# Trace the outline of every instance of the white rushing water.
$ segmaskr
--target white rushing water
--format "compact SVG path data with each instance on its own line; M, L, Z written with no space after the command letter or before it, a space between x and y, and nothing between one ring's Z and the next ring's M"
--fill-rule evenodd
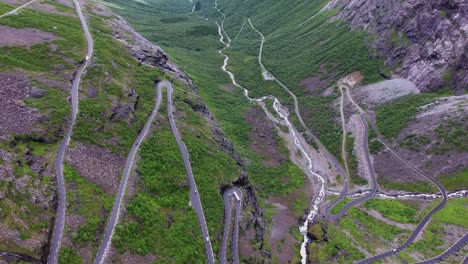
M394 194L376 193L375 197L386 199L435 199L440 198L443 196L440 194L426 193ZM460 191L455 191L447 194L448 198L453 199L467 197L468 195L468 190L458 190ZM346 197L353 199L367 194L371 191L366 190L361 192L347 195ZM339 195L340 193L336 191L334 191L328 190L327 193L330 194L335 195Z
M192 3L192 8L191 12L193 13L194 12L196 7L196 3L192 0L189 0L190 3Z
M229 48L231 44L231 40L224 29L224 21L225 15L218 7L217 1L215 1L215 8L223 17L222 23L216 23L218 27L219 41L224 44L224 48L218 51L224 58L222 69L230 78L233 85L243 90L243 94L248 100L257 104L264 110L270 120L274 122L288 127L290 134L294 140L294 144L306 159L308 165L307 169L310 175L316 177L321 187L318 195L314 202L305 222L299 229L304 238L300 251L302 264L306 264L307 258L306 247L309 242L307 234L308 227L318 213L319 205L323 200L325 196L325 179L320 175L313 171L313 163L311 157L307 152L303 142L307 142L300 139L299 133L288 119L289 114L285 107L283 107L278 99L273 96L266 96L256 99L249 97L249 91L238 83L235 78L234 74L227 69L228 62L230 57L223 53L225 49ZM259 62L262 68L264 76L266 71L268 77L267 80L277 80L272 76L271 76L261 62L261 55L263 48L264 40L263 35L259 54ZM274 116L269 111L265 105L265 100L269 99L273 101L273 107L279 117L279 119ZM240 30L244 29L245 21ZM239 34L237 34L236 39Z

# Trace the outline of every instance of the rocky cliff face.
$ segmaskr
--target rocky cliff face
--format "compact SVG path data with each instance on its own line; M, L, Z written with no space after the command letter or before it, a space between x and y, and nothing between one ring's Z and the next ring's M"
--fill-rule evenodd
M468 1L464 0L376 0L331 0L324 9L337 9L338 13L336 17L348 21L353 29L360 29L364 30L373 36L370 44L380 56L386 59L386 64L398 75L413 81L421 91L434 91L446 85L450 86L456 94L462 94L466 92L468 85Z

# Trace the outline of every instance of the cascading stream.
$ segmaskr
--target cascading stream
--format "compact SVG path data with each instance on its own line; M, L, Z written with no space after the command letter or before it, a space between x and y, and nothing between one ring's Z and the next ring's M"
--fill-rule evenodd
M237 82L234 74L227 69L229 58L224 52L231 44L231 40L224 29L225 14L219 9L217 1L215 1L215 8L223 17L221 23L216 22L218 27L219 41L224 44L224 48L218 51L224 58L222 69L230 78L233 85L242 89L245 97L251 102L258 104L264 111L267 115L269 119L276 123L288 127L290 133L294 140L294 144L306 159L308 165L307 170L309 174L317 178L320 183L320 189L319 194L314 201L311 209L308 214L306 221L304 223L299 229L304 238L300 251L302 263L306 263L307 256L306 251L306 247L309 241L307 234L308 227L318 213L319 205L323 200L325 196L325 179L320 175L314 172L312 160L310 156L303 145L306 141L299 138L299 133L288 119L288 112L276 97L269 95L257 99L249 97L249 91L238 83ZM266 107L264 102L268 99L273 100L273 107L280 118L276 118ZM267 71L261 62L261 55L263 48L264 40L263 35L259 55L259 61L263 71ZM252 26L250 19L246 19Z

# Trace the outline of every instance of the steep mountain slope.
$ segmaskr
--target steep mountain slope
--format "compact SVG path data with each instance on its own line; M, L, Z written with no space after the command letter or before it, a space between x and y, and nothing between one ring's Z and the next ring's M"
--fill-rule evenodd
M466 53L467 5L459 0L410 1L274 0L127 0L80 1L94 44L93 56L86 56L86 44L72 0L37 0L16 12L9 12L27 1L0 0L0 21L0 109L4 114L0 119L0 261L44 263L51 254L52 232L57 215L58 187L54 161L71 119L70 85L79 67L87 66L79 86L79 110L63 166L66 196L65 227L59 245L58 263L371 263L379 259L380 263L416 262L443 257L448 263L460 262L468 250L468 214L467 139Z
M383 18L376 17L374 27L352 23L350 12L358 18L359 10L351 8L358 2L323 1L198 1L194 3L182 1L167 2L163 1L128 2L110 1L116 12L123 14L145 37L163 46L174 59L191 77L236 148L240 149L241 157L249 159L248 148L258 152L259 143L256 139L247 149L245 143L245 129L239 129L244 121L238 118L246 112L237 110L242 104L242 90L235 87L239 85L247 89L251 98L274 96L287 106L296 127L302 130L301 122L296 114L300 113L307 126L341 163L345 162L344 155L350 164L352 186L350 190L357 196L367 188L368 179L362 168L362 146L355 142L362 142L359 132L361 124L355 122L356 108L346 98L345 103L345 123L349 128L345 153L341 153L341 124L337 101L341 97L335 82L352 72L358 71L363 84L371 84L392 76L408 77L403 67L397 67L388 54L380 51L378 44L386 41L387 45L405 46L423 53L438 39L430 39L426 46L417 41L407 43L398 38L398 31L394 31L393 38L387 38L387 25L380 28ZM367 89L369 94L361 94L359 86L351 91L365 111L377 112L377 125L389 140L395 139L393 145L409 160L416 154L407 153L398 147L407 133L401 131L416 122L413 118L424 114L421 107L440 97L442 93L407 95L430 90L454 91L459 94L459 79L445 74L445 78L451 81L428 87L428 83L454 68L454 76L463 75L462 67L456 66L464 51L456 50L439 63L444 66L419 79L382 83L376 93L370 85ZM374 231L371 237L389 241L396 234L401 240L410 233L393 228L384 217L379 219L370 206L359 206L359 210L351 209L352 217L337 225L312 225L308 235L313 242L309 248L310 260L316 262L345 261L344 255L356 260L376 253L365 243L370 237L357 237L357 230L370 228ZM284 203L279 208L271 192L264 192L266 184L262 173L252 168L253 163L247 166L250 178L259 187L260 197L277 208L271 219L266 222L267 231L262 238L261 251L254 252L250 249L240 249L245 262L253 261L252 256L258 256L280 262L296 261L291 252L299 248L289 242L289 238L278 235L279 230L290 230L292 226L278 222L286 223ZM401 183L399 178L385 172L385 164L376 165L380 192L402 195L404 191L435 191L430 183L420 184L426 180L414 176L415 184ZM340 191L345 183L342 175L337 175L336 171L321 170L319 165L317 171L326 177L326 184L331 190ZM456 151L458 165L440 175L455 173L450 181L465 184L464 177L457 174L464 166L463 161L467 151ZM218 67L223 66L223 60L216 51L220 49L217 38L230 45L221 52L230 57L224 62L225 68L233 74L236 82L230 85ZM385 157L370 130L370 146L378 161ZM458 14L464 12L462 7L453 12L456 21L436 21L463 30L457 23L464 23ZM294 100L280 84L272 81L276 77L297 96L299 112L294 109ZM428 154L427 160L433 160L435 165L451 159L452 155L433 156ZM458 47L464 41L463 36L453 35L453 44ZM432 13L443 7L430 4L421 4ZM374 99L372 105L361 105L370 96ZM267 142L269 132L257 129L263 133L262 141ZM406 10L406 5L393 4L398 8L391 11ZM384 242L379 247L378 253L389 249ZM402 168L406 166L398 162L387 167ZM312 188L310 199L318 195L318 189ZM267 110L274 114L274 107L266 103ZM266 37L262 51L260 33ZM371 1L361 1L360 5L372 6ZM418 56L411 65L424 62ZM255 122L257 128L260 123L249 117L248 122ZM212 20L220 26L218 34ZM310 183L314 186L318 185L312 176ZM351 226L350 220L360 224L356 227ZM385 12L398 23L391 12ZM259 65L259 59L263 62L266 69ZM257 58L261 50L264 57ZM308 137L310 145L317 147ZM314 160L315 167L321 162ZM397 261L395 256L388 261ZM415 22L422 23L421 17ZM276 157L272 150L269 155ZM357 249L365 252L363 256ZM429 211L421 207L420 211ZM308 170L298 163L303 170ZM442 34L441 39L448 38Z

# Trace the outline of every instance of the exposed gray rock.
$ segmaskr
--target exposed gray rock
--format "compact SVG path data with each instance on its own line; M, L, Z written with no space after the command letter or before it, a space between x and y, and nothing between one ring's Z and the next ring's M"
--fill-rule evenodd
M444 85L450 85L456 94L464 94L468 86L468 1L462 0L409 0L405 1L397 0L376 1L372 0L333 0L325 7L330 9L334 8L339 10L336 17L350 22L352 28L364 30L377 37L371 45L378 53L386 59L386 65L395 70L397 74L414 82L420 90L425 91L436 90Z
M54 70L57 71L62 71L66 69L64 65L59 65L55 67Z

